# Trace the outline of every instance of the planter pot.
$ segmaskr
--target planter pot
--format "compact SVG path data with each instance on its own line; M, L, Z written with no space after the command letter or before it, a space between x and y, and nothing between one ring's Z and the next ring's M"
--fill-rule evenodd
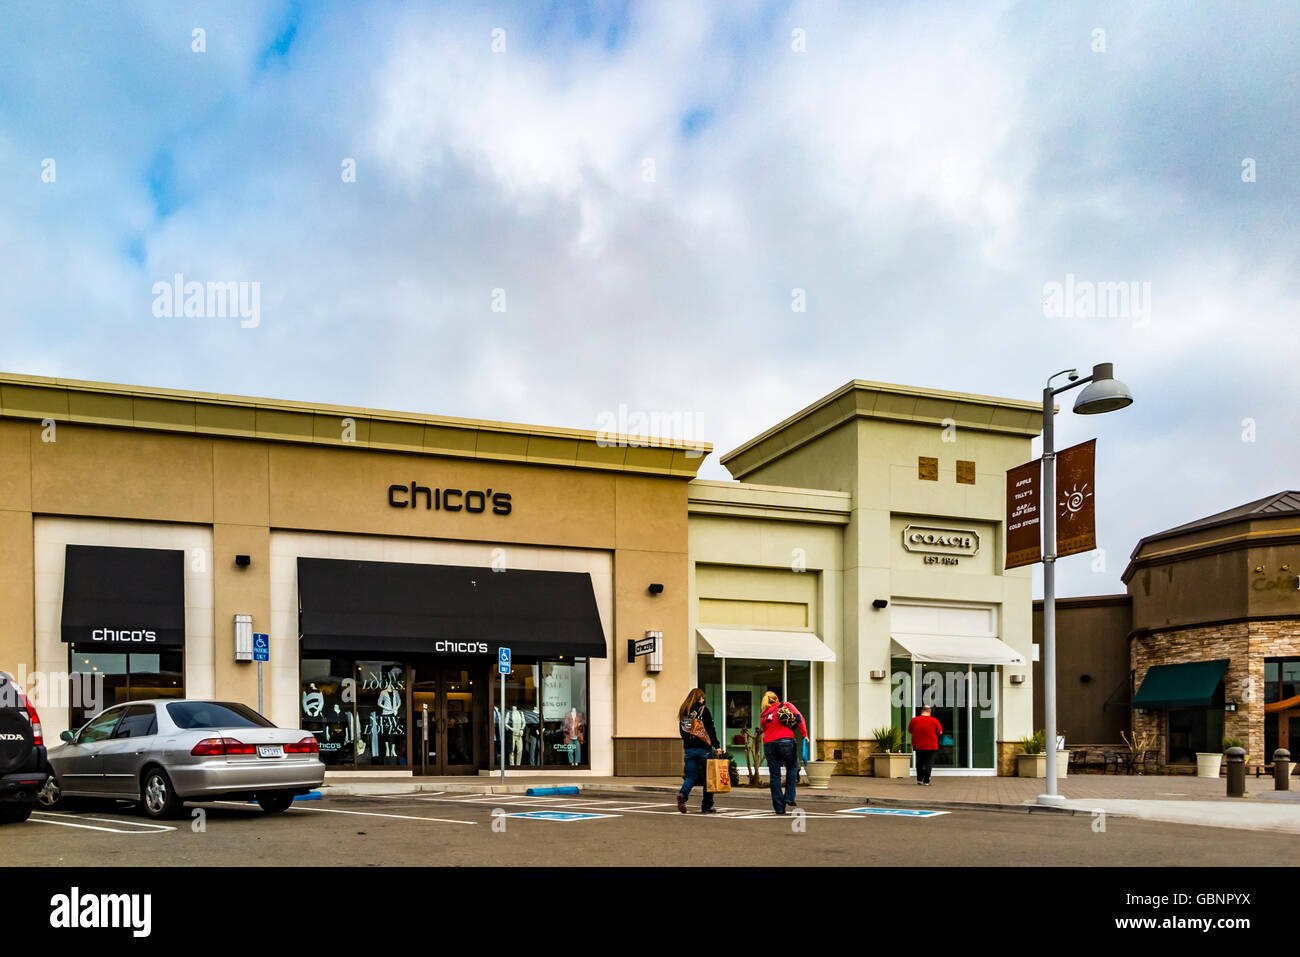
M878 752L873 755L873 776L879 778L903 778L910 774L911 754L907 752L897 753L890 753Z
M1017 776L1029 778L1046 778L1046 754L1041 753L1037 754L1017 754Z
M1221 763L1223 755L1217 752L1213 753L1205 753L1197 752L1197 777L1204 778L1219 778Z
M1068 750L1059 750L1056 752L1057 768L1057 773L1058 779L1068 776L1069 754Z
M832 760L808 761L805 766L809 782L807 786L814 789L829 789L829 783L837 762Z

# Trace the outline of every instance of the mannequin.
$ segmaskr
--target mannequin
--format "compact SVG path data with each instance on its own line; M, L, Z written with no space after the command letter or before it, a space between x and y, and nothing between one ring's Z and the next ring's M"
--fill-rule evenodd
M565 744L568 748L570 765L577 765L581 763L581 749L585 739L585 722L581 713L577 712L576 707L571 707L569 711L564 717L562 726L565 738Z
M516 766L520 764L523 751L523 746L526 723L522 714L516 706L512 706L506 718L506 728L511 734L510 764Z

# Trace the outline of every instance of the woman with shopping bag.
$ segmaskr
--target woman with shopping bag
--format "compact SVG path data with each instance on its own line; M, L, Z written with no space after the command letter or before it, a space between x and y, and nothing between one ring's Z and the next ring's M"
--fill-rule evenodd
M705 692L696 687L690 691L679 709L679 728L684 750L684 782L677 796L677 808L682 813L687 813L687 800L693 787L698 784L703 790L701 813L707 814L714 813L714 795L707 787L707 767L710 759L723 754L716 732L712 716L705 703Z

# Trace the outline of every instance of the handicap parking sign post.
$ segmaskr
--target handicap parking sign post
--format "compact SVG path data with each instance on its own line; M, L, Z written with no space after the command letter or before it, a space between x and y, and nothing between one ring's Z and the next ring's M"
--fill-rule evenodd
M253 642L254 659L257 663L258 675L258 710L259 714L263 713L263 674L262 663L269 661L269 635L264 633L253 633Z
M500 769L501 783L505 784L505 677L511 673L511 649L507 647L500 647L498 654L498 671L500 675L501 693L501 702L499 722L500 732Z

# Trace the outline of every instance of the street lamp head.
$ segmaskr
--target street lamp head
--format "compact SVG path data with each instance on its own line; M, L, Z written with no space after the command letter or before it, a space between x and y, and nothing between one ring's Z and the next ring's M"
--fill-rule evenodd
M1134 398L1126 385L1113 377L1113 363L1104 363L1094 366L1092 379L1078 396L1073 407L1074 413L1085 414L1099 414L1123 408L1131 404Z

